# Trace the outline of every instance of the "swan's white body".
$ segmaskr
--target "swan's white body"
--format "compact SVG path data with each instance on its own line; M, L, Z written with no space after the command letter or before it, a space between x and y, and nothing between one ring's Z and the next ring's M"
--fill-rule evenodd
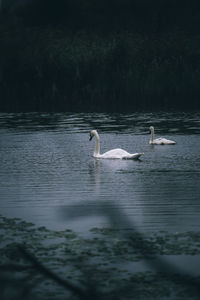
M165 138L160 138L154 139L154 127L152 126L150 126L151 136L149 143L149 144L164 145L171 145L176 144L176 142L171 140L169 140Z
M95 149L93 155L93 157L97 158L110 159L137 159L142 155L145 153L137 153L131 154L124 150L119 148L108 151L103 154L100 154L100 138L97 131L96 130L92 130L90 133L90 140L94 137L96 138Z

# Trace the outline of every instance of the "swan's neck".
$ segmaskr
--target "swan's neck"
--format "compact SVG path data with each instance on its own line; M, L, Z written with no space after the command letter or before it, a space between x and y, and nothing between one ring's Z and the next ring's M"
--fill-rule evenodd
M94 156L97 155L101 154L100 153L100 138L97 132L96 131L95 136L96 140L94 152Z
M154 139L154 129L151 129L151 140L153 143Z

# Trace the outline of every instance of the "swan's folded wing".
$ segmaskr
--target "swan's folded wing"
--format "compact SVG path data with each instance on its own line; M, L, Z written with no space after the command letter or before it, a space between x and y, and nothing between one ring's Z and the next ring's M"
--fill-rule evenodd
M176 142L174 141L163 138L163 142L166 144L176 144Z
M118 148L117 149L113 149L104 153L105 154L100 155L102 159L103 158L119 159L121 159L125 156L129 155L131 154L126 151L122 149Z
M177 143L171 140L169 140L165 138L158 138L155 140L154 141L155 144L164 145L171 144L175 144Z

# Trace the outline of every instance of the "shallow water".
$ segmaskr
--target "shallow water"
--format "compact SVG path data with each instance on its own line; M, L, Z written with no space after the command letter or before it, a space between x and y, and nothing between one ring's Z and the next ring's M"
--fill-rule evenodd
M199 230L200 220L200 204L199 200L200 190L200 157L199 153L200 139L200 113L166 113L105 114L41 114L37 113L17 114L0 114L0 213L8 217L20 217L28 221L54 229L70 228L81 232L93 227L115 225L121 228L137 227L141 231L153 231L162 230L175 232ZM139 161L111 160L97 160L92 157L95 141L89 142L89 133L90 129L97 129L101 138L101 152L120 147L130 152L145 152L144 156ZM154 125L156 137L162 136L176 141L177 145L165 146L153 146L148 144L150 136L149 125Z

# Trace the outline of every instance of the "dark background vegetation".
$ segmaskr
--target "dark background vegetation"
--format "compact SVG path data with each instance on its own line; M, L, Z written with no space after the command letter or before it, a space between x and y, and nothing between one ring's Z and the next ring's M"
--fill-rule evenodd
M127 111L165 109L198 109L200 93L200 0L69 0L9 0L0 0L0 111L113 111L120 112Z

